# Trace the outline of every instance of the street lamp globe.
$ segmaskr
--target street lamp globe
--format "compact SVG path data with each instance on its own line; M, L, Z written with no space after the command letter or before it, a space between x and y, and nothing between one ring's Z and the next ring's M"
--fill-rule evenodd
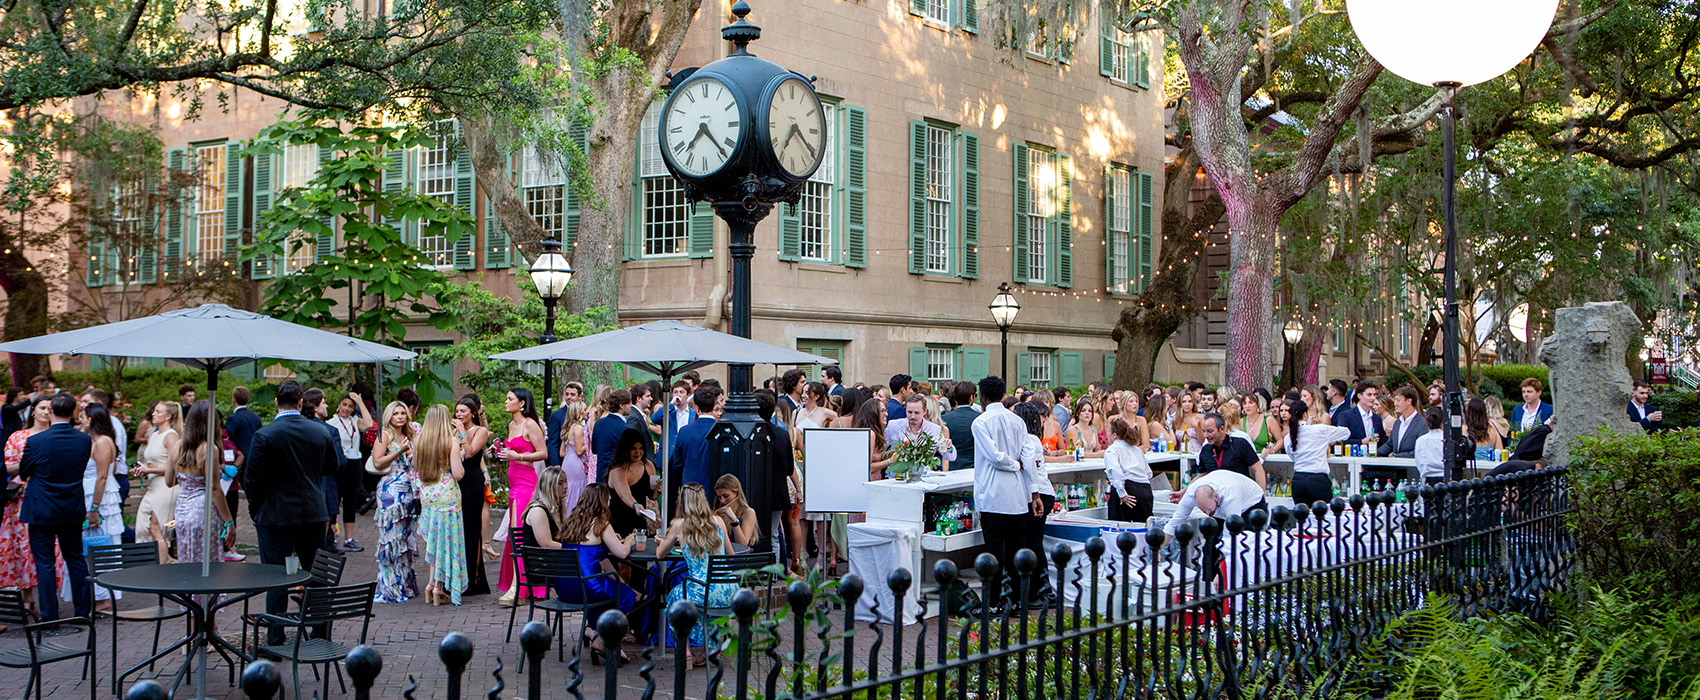
M1559 0L1427 0L1419 3L1408 0L1346 0L1351 25L1367 51L1387 69L1408 80L1423 85L1461 87L1488 81L1510 70L1530 54L1544 38L1555 15Z
M1296 345L1302 340L1304 333L1304 327L1302 323L1295 318L1286 322L1282 332L1284 337L1288 344Z
M1014 297L1012 289L1007 282L1000 284L997 294L989 306L993 318L999 328L1007 329L1012 325L1021 306Z
M530 276L541 297L546 300L555 300L563 296L572 278L574 272L570 264L561 252L561 243L552 237L541 241L543 251L530 266Z

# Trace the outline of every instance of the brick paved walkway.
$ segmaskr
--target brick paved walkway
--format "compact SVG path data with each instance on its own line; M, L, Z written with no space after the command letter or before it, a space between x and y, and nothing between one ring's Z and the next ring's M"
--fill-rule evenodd
M436 650L444 634L458 631L473 639L474 652L465 686L468 697L486 694L495 681L491 675L500 657L507 686L504 697L524 697L524 679L514 673L521 652L517 638L526 618L522 608L511 645L505 642L509 611L494 604L495 596L467 597L459 607L429 605L422 597L408 603L376 606L368 642L383 655L383 670L378 679L376 697L398 698L410 674L419 680L419 699L444 697L446 675ZM45 697L76 700L90 697L88 681L79 679L80 667L71 662L44 668ZM377 569L372 550L377 538L370 517L363 517L356 527L356 538L367 547L366 551L349 555L344 583L373 581ZM125 623L119 626L119 665L122 670L148 657L152 640L152 625ZM567 698L565 688L570 679L571 646L565 663L558 662L552 649L541 668L546 698ZM97 698L110 698L110 620L102 620L98 631ZM216 660L208 675L208 697L244 698L239 689L228 686L228 666ZM620 669L621 698L638 698L645 684L637 673L641 662L635 649L628 652L639 662ZM0 668L0 698L23 698L28 672ZM675 665L670 652L654 662L658 698L670 698ZM604 668L590 665L587 656L581 669L585 676L582 692L593 699L602 697ZM174 655L153 674L145 670L124 680L126 690L139 679L154 678L167 684L183 658ZM239 634L240 605L222 612L218 621L221 631L234 641ZM252 527L244 507L240 515L239 546L256 562ZM704 697L708 670L693 670L687 697ZM18 629L0 635L0 651L24 644ZM162 642L181 639L182 622L167 622ZM303 697L312 697L320 687L303 668ZM333 635L340 642L358 631L340 626ZM194 687L192 679L179 690L177 698L193 697ZM122 607L143 606L139 596L128 596ZM721 692L732 684L730 659ZM493 586L498 566L486 563ZM281 664L287 691L291 667ZM858 648L865 650L872 636L863 634ZM753 686L759 688L766 674L751 678ZM343 696L332 679L331 697ZM889 665L888 650L883 665Z

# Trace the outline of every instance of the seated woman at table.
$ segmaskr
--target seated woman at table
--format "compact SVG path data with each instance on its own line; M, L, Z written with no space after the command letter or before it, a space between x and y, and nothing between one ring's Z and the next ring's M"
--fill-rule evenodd
M731 541L736 544L754 548L758 539L756 511L748 505L740 480L733 474L724 474L717 479L714 484L716 516L726 523Z
M1488 423L1493 430L1500 436L1502 446L1509 444L1510 434L1510 423L1506 416L1503 404L1499 397L1489 395L1484 397Z
M1168 441L1173 450L1173 437L1169 431L1165 421L1168 400L1166 395L1162 393L1157 393L1148 398L1143 417L1145 421L1145 438L1149 444L1162 440Z
M1503 448L1503 442L1498 432L1494 430L1489 422L1486 405L1482 398L1473 398L1466 404L1464 417L1465 431L1475 446L1475 459L1496 461L1496 451Z
M656 513L655 492L652 484L655 468L647 454L647 440L638 430L627 429L618 439L614 452L614 458L606 477L606 485L612 490L614 498L611 504L611 522L617 535L626 536L638 530L653 529L658 523L650 517Z
M604 484L588 484L562 526L560 541L562 547L577 550L581 578L556 581L554 587L559 600L570 603L589 603L607 601L628 616L633 634L639 640L646 639L649 633L649 615L635 615L636 608L646 599L645 593L631 587L616 576L590 577L606 572L615 572L610 558L623 559L632 554L635 536L619 536L612 527L610 505L613 496L612 491ZM586 631L585 640L591 646L593 663L601 665L603 653L592 629ZM629 660L622 651L622 661Z
M680 579L667 593L667 606L678 600L688 600L700 607L719 608L729 607L737 586L730 584L714 584L705 588L701 581L707 581L709 556L731 554L728 522L712 511L701 484L689 483L681 488L679 517L672 520L657 547L657 553L667 553L677 548L685 560ZM699 625L690 632L689 646L704 647L704 625ZM692 667L703 665L704 656L693 654ZM744 520L753 522L755 514L752 509Z
M1098 458L1103 456L1105 448L1097 427L1097 408L1089 398L1083 398L1076 403L1075 409L1070 418L1070 424L1066 432L1065 444L1081 448L1084 458Z

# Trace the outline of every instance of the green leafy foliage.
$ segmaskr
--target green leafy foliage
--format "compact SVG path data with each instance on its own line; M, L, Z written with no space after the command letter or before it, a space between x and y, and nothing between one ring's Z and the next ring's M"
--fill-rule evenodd
M430 144L432 137L419 128L357 125L344 130L338 113L311 113L298 120L282 120L262 130L258 140L244 152L254 155L276 154L286 146L315 146L334 155L322 161L314 177L304 187L283 192L277 204L261 215L253 244L242 247L243 261L280 260L304 248L317 248L313 262L294 274L281 276L267 286L260 310L279 319L328 330L340 331L375 342L398 342L406 338L406 324L419 321L447 329L454 319L432 298L435 291L447 287L447 279L401 232L415 226L421 235L443 235L451 247L464 236L474 235L475 223L468 213L436 197L384 188L384 173L393 151ZM395 382L404 386L439 382L422 362ZM336 300L376 297L380 303L353 309L336 305ZM334 237L340 229L340 246L317 246L318 239Z
M1364 695L1395 700L1438 698L1494 700L1586 700L1610 698L1693 698L1700 690L1700 602L1696 598L1646 599L1633 592L1596 590L1588 601L1566 611L1556 623L1547 628L1515 615L1491 618L1461 618L1452 600L1432 596L1424 607L1395 620L1368 665L1395 679L1391 686Z
M1497 396L1505 399L1507 395L1500 382L1482 372L1479 366L1475 372L1466 372L1462 366L1460 372L1460 383L1467 388L1473 382L1478 382L1482 396ZM1411 368L1411 372L1424 383L1425 387L1418 387L1420 395L1426 391L1427 384L1443 380L1444 368L1438 365L1419 365ZM1389 375L1388 382L1389 386L1394 387L1410 384L1402 374ZM1510 396L1514 401L1519 394L1512 390Z
M1543 386L1543 402L1552 402L1552 389L1547 366L1538 364L1497 364L1477 367L1482 376L1496 383L1504 392L1501 396L1514 404L1521 400L1521 382L1525 379L1533 377L1541 381Z
M1700 595L1700 429L1656 433L1612 434L1603 430L1595 436L1579 438L1571 449L1573 493L1576 510L1569 520L1579 540L1580 569L1598 585L1629 585L1659 596Z
M1694 427L1700 419L1700 393L1678 389L1666 389L1655 392L1649 404L1664 412L1664 425L1675 427Z
M206 371L187 367L140 367L131 365L123 369L121 380L110 370L78 371L63 371L52 374L62 390L78 393L90 386L122 394L122 402L115 406L123 415L122 420L133 435L135 426L145 419L148 407L158 401L178 401L180 385L187 384L194 388L198 399L204 399L208 396ZM227 414L231 410L230 393L235 386L248 386L252 391L250 407L267 420L277 411L272 399L275 395L274 386L262 380L256 381L225 371L219 375L219 410Z

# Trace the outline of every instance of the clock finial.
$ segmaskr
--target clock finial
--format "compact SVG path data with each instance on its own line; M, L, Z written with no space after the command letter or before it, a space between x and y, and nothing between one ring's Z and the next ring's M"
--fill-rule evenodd
M737 0L732 7L732 12L738 19L722 29L723 40L734 42L736 46L730 55L751 55L747 50L748 43L760 38L761 31L759 26L750 23L745 19L752 9L745 0Z

